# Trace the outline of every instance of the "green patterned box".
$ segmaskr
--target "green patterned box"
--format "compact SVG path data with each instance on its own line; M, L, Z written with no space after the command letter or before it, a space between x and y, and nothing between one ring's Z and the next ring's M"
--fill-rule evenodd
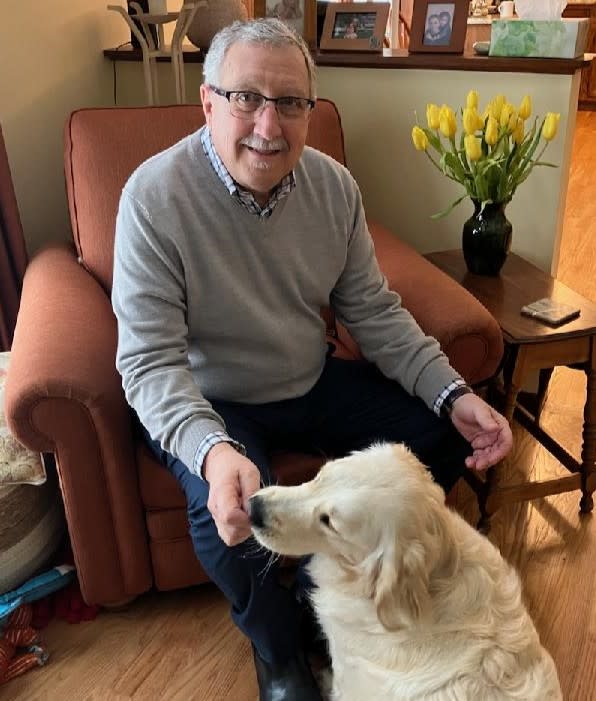
M588 18L572 19L565 18L561 20L538 20L504 19L493 20L489 56L528 57L571 58L582 56L586 47L589 25Z

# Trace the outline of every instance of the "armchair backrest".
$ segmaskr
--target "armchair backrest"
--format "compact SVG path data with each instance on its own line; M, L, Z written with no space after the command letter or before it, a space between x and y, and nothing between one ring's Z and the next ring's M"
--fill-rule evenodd
M65 126L65 173L70 215L74 241L81 261L108 292L111 288L112 280L115 222L118 204L123 186L136 167L151 156L169 147L204 124L204 115L200 106L177 105L168 107L104 108L83 109L73 113ZM307 143L345 164L343 133L339 114L334 104L327 100L319 100L311 116Z

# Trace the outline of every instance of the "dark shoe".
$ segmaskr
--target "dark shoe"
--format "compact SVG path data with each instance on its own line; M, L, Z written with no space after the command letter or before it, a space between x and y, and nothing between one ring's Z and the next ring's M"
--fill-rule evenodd
M322 697L311 670L304 658L297 657L283 664L275 663L269 663L263 660L253 646L254 661L260 693L260 701L322 701Z

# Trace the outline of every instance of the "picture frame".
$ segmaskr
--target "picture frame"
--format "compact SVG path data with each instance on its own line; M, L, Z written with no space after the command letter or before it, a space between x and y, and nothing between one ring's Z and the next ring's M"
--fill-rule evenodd
M277 17L303 37L310 49L316 49L316 39L317 5L316 0L253 0L253 14L254 18L265 17Z
M467 29L467 21L469 10L469 0L416 0L413 10L408 51L411 53L448 53L463 54Z
M390 7L390 2L379 3L375 2L341 3L328 3L319 48L323 51L341 51L382 52Z

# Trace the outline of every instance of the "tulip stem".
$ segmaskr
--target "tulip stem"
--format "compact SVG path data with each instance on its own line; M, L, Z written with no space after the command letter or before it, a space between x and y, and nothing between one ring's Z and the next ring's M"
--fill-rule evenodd
M450 179L461 184L461 181L447 172L443 170L439 164L435 161L427 150L425 152L427 156L431 162L437 169L437 170Z

